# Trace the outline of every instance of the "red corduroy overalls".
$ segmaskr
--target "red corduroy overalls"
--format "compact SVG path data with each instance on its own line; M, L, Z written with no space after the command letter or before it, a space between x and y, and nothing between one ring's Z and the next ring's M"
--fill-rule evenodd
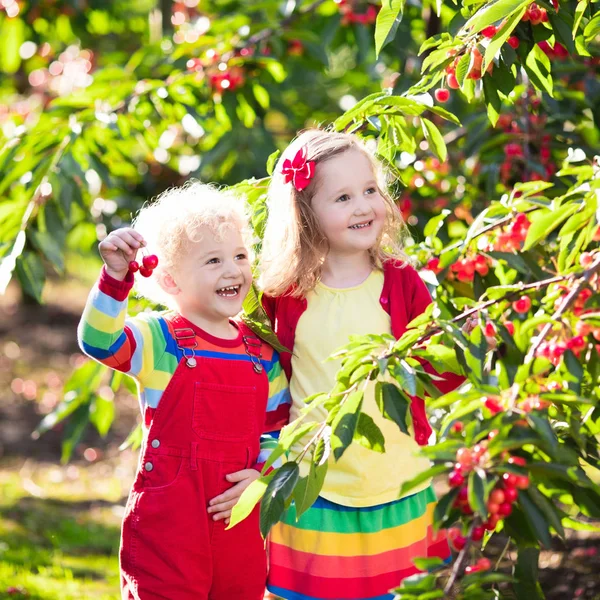
M141 451L138 472L129 497L124 518L120 553L122 598L129 600L258 600L263 598L266 578L266 556L260 532L258 507L241 523L226 532L224 520L214 522L207 511L208 501L232 486L225 479L226 474L255 466L259 451L259 439L264 425L268 393L268 379L260 364L260 342L243 324L239 325L250 361L194 356L195 333L180 316L170 320L169 327L181 354L178 366L159 402Z

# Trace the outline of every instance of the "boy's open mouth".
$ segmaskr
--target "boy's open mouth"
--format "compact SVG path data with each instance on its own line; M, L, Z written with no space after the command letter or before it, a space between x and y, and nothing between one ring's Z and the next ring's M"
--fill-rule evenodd
M240 291L241 285L234 285L236 286L231 286L220 288L216 290L217 295L224 297L234 297L238 295Z
M372 220L365 222L356 224L349 227L349 229L357 230L359 229L363 229L371 226L373 222Z

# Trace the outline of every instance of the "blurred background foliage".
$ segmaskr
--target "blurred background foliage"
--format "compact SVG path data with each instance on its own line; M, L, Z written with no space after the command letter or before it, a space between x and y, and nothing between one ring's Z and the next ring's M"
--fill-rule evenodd
M370 139L395 175L394 190L414 240L411 252L420 264L441 275L451 297L478 298L486 285L481 278L489 269L467 261L465 235L477 230L476 218L496 200L495 215L509 219L515 206L514 185L523 182L551 182L552 187L523 188L532 206L550 206L558 196L571 203L568 191L597 177L592 157L600 146L600 19L597 2L578 0L539 2L533 19L528 0L414 0L264 1L196 0L172 1L0 0L0 294L12 290L22 308L39 302L68 303L71 294L79 308L100 267L96 245L111 229L127 224L144 201L192 177L238 187L252 203L254 225L260 236L265 217L264 196L272 155L304 127L321 124L359 133ZM82 457L93 463L100 454L82 442L117 427L121 440L127 437L118 423L115 400L136 393L132 382L74 354L64 360L60 376L48 374L36 388L22 349L11 339L10 312L0 332L8 337L1 360L8 397L35 403L40 432L60 431L63 460ZM505 238L493 238L495 257L510 273L511 281L539 279L540 271L513 258L525 239L510 239L508 226ZM592 226L597 216L588 213L577 227ZM147 304L133 297L131 311L145 310ZM548 246L543 257L551 262L556 247ZM577 261L581 245L569 259L569 268ZM139 431L128 442L139 440Z

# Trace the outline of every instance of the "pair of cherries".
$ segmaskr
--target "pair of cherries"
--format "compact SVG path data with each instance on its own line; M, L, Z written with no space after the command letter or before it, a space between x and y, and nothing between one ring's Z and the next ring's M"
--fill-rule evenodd
M141 267L138 262L134 260L129 262L129 270L133 273L139 272L143 277L150 277L157 266L159 261L157 256L154 254L150 254L148 255L144 255L142 261Z

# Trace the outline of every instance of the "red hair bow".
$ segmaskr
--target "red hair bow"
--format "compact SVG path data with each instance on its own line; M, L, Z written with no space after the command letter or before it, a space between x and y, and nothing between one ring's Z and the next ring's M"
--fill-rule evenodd
M296 190L301 191L307 187L314 176L315 168L315 161L306 161L306 148L302 147L296 154L292 160L285 159L281 171L285 179L285 183L291 182Z

